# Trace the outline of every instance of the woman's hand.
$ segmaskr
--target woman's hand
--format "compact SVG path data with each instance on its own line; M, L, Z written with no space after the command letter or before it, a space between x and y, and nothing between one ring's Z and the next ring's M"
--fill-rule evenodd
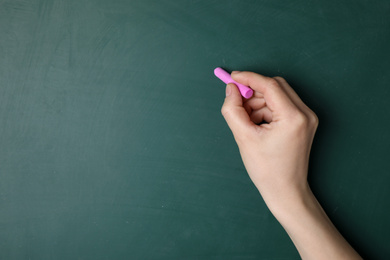
M232 131L239 148L245 166L252 180L262 195L269 208L273 210L285 203L293 196L302 196L308 190L307 176L309 156L313 138L318 124L317 116L307 107L284 79L279 77L271 78L250 72L232 72L232 78L238 82L250 86L254 91L254 95L249 99L242 98L235 84L229 84L226 89L226 98L222 108L222 113Z
M247 100L242 98L235 84L228 84L226 88L226 97L222 109L222 113L232 131L239 148L244 164L252 180L260 192L268 207L289 235L303 259L362 259L341 235L331 222L311 191L308 184L307 179L309 156L314 135L318 125L317 117L301 100L285 80L279 77L271 78L249 72L232 72L232 78L239 83L250 86L254 91L254 96Z

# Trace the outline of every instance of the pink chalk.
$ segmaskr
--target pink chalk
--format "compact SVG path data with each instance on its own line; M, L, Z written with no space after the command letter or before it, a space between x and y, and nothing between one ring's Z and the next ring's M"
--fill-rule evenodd
M226 84L233 83L237 86L242 96L248 99L249 98L253 95L253 90L247 86L244 85L237 82L232 79L230 74L221 68L219 67L217 67L214 71L215 76L216 76Z

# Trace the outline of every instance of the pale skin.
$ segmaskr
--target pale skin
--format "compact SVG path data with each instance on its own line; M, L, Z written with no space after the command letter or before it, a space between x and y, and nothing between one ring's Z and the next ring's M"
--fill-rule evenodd
M250 72L232 72L232 78L238 82L251 87L254 91L254 95L249 99L242 98L235 84L228 84L226 88L226 96L222 109L222 113L233 134L246 169L251 179L257 188L271 212L284 228L296 247L302 259L331 259L335 260L362 259L337 230L330 220L313 194L307 181L309 158L312 143L318 124L318 119L314 112L309 109L284 79L280 77L271 78Z

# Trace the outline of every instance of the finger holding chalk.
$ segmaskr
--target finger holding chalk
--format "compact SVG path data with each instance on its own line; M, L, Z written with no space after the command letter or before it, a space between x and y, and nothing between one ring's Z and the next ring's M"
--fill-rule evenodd
M215 76L216 76L225 83L227 84L231 83L235 84L238 88L242 96L248 99L248 98L252 97L253 93L253 90L247 86L244 85L237 82L232 79L230 74L221 68L219 67L217 67L214 71Z

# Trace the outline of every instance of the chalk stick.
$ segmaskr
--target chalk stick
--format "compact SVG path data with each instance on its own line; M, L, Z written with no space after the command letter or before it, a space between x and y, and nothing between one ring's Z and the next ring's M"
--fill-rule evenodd
M215 76L217 77L225 83L227 83L225 84L234 83L238 88L242 96L248 99L249 98L253 95L253 90L247 86L244 85L237 82L232 79L230 74L221 68L219 67L217 67L214 71Z

